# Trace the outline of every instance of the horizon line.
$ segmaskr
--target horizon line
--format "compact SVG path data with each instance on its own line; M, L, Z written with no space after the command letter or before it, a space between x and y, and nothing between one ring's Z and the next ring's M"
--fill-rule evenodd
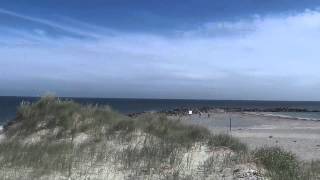
M194 98L147 98L149 97L144 98L126 97L100 97L80 96L72 96L74 97L66 96L62 96L52 95L55 97L59 98L63 98L68 99L66 98L77 99L120 99L139 100L178 100L197 101L240 101L265 102L320 102L320 100L265 100L247 99L204 99L198 98L200 99ZM0 98L11 98L9 97L18 98L39 98L44 97L47 95L39 96L13 96L15 95L6 96L0 95Z

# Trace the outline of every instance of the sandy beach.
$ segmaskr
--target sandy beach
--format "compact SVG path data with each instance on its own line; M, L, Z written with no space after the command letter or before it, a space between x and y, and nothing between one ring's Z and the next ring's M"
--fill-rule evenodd
M250 113L230 112L226 113L222 112L216 112L214 113L203 113L200 117L198 114L180 117L183 122L190 124L195 124L209 128L214 133L231 133L234 137L238 137L244 142L248 144L251 149L264 146L278 146L284 149L295 153L300 160L320 160L320 121L301 120L292 118L284 117L268 116L257 113L256 114ZM232 120L232 131L230 132L229 127L230 117Z

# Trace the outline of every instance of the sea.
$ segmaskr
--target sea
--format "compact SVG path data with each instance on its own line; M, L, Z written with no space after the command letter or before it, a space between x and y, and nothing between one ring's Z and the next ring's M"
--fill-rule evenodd
M268 108L295 108L313 110L320 111L320 102L312 101L262 101L240 100L197 100L175 99L145 99L111 98L61 98L63 99L72 100L78 103L86 105L88 104L101 105L109 105L113 109L121 113L127 114L132 113L136 113L150 111L156 111L167 110L184 107L185 108L199 108L203 107L224 108L259 108L263 109ZM39 97L0 97L0 126L11 120L15 117L17 109L22 101L31 102L39 101ZM279 113L275 113L276 115L280 115L305 119L320 120L320 112L291 112L281 112Z

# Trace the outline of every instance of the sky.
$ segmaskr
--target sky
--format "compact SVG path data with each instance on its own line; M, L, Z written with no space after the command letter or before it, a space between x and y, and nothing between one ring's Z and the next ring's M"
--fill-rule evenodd
M79 97L193 99L260 100L320 101L320 95L320 11L320 0L314 0L156 0L14 0L0 0L0 96L40 96L50 92L58 96Z

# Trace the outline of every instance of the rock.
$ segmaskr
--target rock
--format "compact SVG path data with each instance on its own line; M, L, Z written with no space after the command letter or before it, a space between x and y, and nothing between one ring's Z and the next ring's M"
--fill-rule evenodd
M236 165L233 170L233 173L234 179L249 180L262 180L266 179L262 176L262 174L255 165L249 164L243 164L239 165Z

